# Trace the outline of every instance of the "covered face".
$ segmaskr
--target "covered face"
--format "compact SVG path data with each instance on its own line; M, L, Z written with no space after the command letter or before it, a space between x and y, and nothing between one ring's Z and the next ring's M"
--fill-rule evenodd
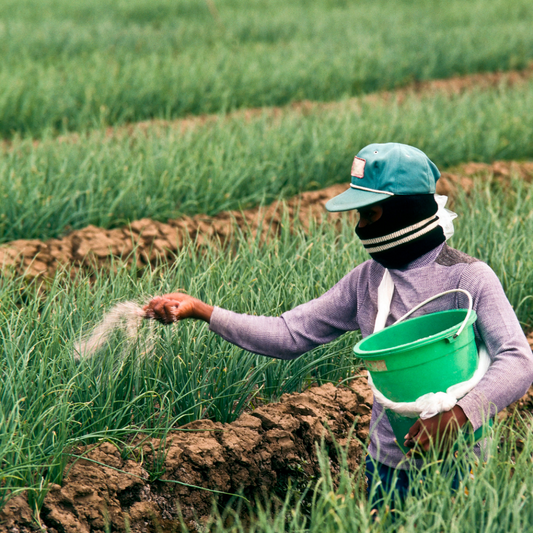
M351 170L351 184L348 190L329 201L325 207L330 211L363 210L373 206L378 206L383 210L380 216L374 223L357 226L356 231L366 249L374 259L388 268L401 268L446 240L437 216L438 207L434 197L436 186L440 173L434 163L420 150L411 146L398 143L386 143L384 144L372 144L362 149L354 159Z
M355 230L363 245L372 258L387 268L401 268L445 241L445 237L437 215L438 206L433 194L417 195L393 196L378 204L382 210L381 216L374 222L363 226L358 224Z

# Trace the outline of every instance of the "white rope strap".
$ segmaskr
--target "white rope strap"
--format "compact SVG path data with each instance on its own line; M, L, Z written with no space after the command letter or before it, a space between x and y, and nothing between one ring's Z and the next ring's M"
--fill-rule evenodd
M464 396L477 385L487 371L491 363L491 359L484 345L478 349L478 366L473 376L468 380L451 386L445 392L429 393L421 396L416 400L412 402L394 402L381 393L375 386L369 371L368 376L368 383L372 390L375 398L383 407L408 418L420 418L425 419L430 418L440 413L451 410L456 404L458 400Z

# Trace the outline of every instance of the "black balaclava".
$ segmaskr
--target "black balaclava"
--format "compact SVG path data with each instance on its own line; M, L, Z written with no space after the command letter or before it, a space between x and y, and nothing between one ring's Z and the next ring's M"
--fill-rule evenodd
M382 207L383 211L382 215L377 221L362 228L357 225L355 231L372 258L385 267L395 269L404 267L408 264L444 242L445 238L443 230L436 215L438 207L433 194L422 194L420 195L396 195L378 204Z

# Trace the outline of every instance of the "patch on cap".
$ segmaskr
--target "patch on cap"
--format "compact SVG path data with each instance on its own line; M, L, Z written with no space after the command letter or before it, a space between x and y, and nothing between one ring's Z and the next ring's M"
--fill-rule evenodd
M366 162L366 160L355 156L354 159L351 170L351 176L359 178L363 178L364 177L364 173Z

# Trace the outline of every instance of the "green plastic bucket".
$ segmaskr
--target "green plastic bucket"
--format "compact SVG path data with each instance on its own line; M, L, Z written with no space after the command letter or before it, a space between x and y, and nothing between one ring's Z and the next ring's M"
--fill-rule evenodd
M471 296L467 292L470 302L470 309L455 309L433 313L403 321L409 315L430 301L455 290L440 294L422 303L394 324L363 339L354 348L355 355L362 359L371 376L376 388L389 399L395 402L412 402L421 396L428 393L445 392L448 387L467 380L473 376L478 364L478 356L473 327L477 317L471 306ZM399 446L404 452L408 451L403 445L404 437L414 423L416 419L405 417L385 409ZM473 435L477 439L480 435Z

